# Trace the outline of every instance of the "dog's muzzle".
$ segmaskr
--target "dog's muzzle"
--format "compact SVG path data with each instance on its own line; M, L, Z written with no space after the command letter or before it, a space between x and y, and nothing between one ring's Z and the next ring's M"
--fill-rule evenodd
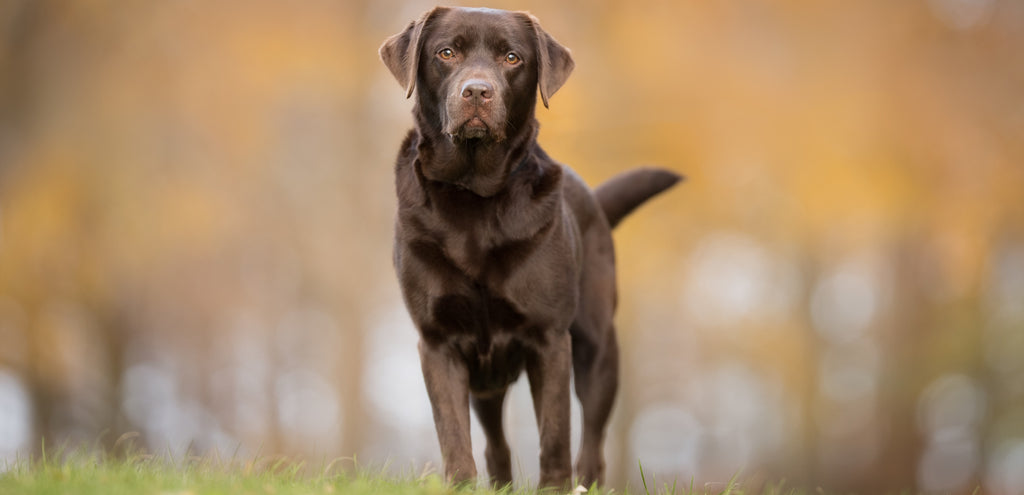
M500 142L505 136L503 123L505 113L493 84L485 79L479 78L469 78L457 86L457 92L453 91L447 102L446 108L448 120L445 131L454 138L466 140L489 138Z

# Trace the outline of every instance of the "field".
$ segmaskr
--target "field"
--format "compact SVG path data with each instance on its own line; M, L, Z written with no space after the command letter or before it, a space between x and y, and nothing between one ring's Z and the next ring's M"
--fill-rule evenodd
M127 494L180 495L330 495L394 494L435 495L452 493L497 494L507 495L537 493L529 487L497 489L449 487L433 470L402 475L384 474L382 468L361 468L352 458L329 460L316 465L280 458L226 459L219 456L190 456L180 460L140 453L117 456L77 451L52 453L33 459L20 459L0 465L0 494L109 495ZM797 494L802 492L777 485L759 487L754 491L746 491L734 480L720 485L699 487L648 479L643 485L618 491L613 489L591 489L588 494L640 494L721 495L755 493L768 495Z

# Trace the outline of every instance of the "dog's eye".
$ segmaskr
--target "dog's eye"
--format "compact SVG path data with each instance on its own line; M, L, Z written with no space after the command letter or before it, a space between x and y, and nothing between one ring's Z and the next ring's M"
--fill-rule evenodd
M506 55L505 60L508 64L513 65L515 65L521 62L521 58L515 53L511 52Z
M444 49L439 50L438 55L441 59L448 60L454 57L454 51L450 48L444 48Z

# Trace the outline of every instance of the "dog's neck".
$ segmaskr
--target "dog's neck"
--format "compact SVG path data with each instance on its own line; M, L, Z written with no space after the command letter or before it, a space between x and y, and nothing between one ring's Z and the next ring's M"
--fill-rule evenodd
M506 187L509 176L528 161L539 127L532 113L523 125L509 128L508 139L496 141L485 138L466 140L444 134L432 121L431 117L415 111L418 116L417 127L420 137L417 149L417 158L423 177L428 180L457 186L485 198L496 195Z

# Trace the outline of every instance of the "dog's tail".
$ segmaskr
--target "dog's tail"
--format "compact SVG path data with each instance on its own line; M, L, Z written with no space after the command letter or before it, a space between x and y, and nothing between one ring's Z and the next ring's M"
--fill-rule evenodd
M641 204L650 198L666 190L684 178L684 177L668 170L644 167L630 170L622 173L610 179L597 187L594 193L608 221L609 225L613 228L626 216Z

